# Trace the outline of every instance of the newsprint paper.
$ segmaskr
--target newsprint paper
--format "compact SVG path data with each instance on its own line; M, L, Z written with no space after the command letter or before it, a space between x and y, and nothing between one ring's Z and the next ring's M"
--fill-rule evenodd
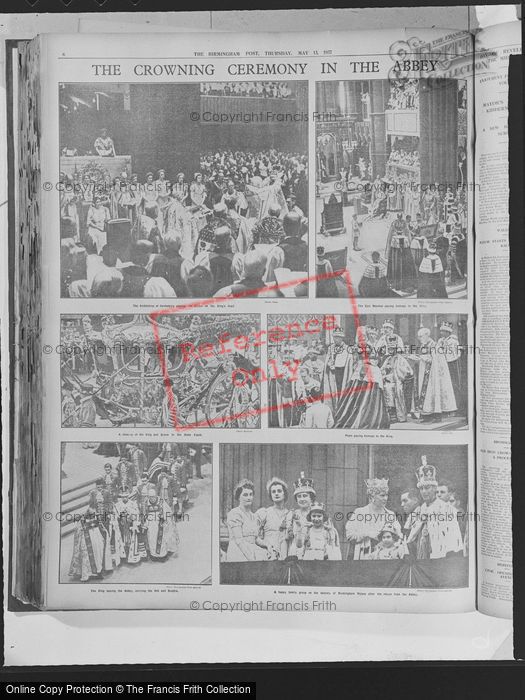
M19 337L39 325L38 364L24 393L24 350L19 358L16 465L30 461L26 435L33 435L34 485L13 476L15 517L22 521L22 504L40 523L30 553L42 582L31 598L47 609L170 608L200 610L291 611L481 612L510 618L512 606L508 336L508 209L507 74L509 54L521 51L518 23L489 28L477 34L432 29L347 33L41 36L21 48L15 77L14 121L20 128L17 150L18 226L26 237L17 254ZM23 589L16 563L29 556L21 528L13 533L14 591ZM36 482L41 493L39 508L28 496Z

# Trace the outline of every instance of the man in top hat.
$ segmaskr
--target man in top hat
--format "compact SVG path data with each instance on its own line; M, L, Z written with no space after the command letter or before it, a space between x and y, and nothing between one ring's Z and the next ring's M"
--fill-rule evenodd
M424 257L420 265L417 283L417 297L426 299L439 298L448 298L445 283L445 273L442 261L440 255L438 255L435 243L429 243L428 248L428 255Z
M461 352L457 335L454 331L454 327L452 323L448 321L443 321L440 325L440 336L436 343L436 351L444 356L446 360L451 379L457 406L459 407L462 401L462 392L460 368L460 364Z
M422 463L416 472L417 484L423 502L420 507L416 523L412 528L407 541L408 545L415 543L416 555L418 559L432 559L443 558L451 554L463 552L463 544L456 511L449 503L437 498L437 491L438 483L436 467L427 463L426 455L421 457Z
M331 397L326 399L334 413L340 400L339 394L349 385L354 367L354 350L344 341L344 330L339 326L332 332L333 342L328 345L322 384L322 393Z

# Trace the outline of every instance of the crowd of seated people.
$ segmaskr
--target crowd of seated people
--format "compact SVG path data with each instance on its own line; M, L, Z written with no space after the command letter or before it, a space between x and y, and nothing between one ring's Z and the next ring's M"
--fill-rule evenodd
M274 272L278 267L303 273L307 267L307 217L307 178L305 158L296 154L285 154L274 151L251 153L223 151L204 155L201 160L201 170L188 185L184 173L179 173L173 182L168 181L165 170L158 170L157 179L149 172L144 183L139 183L137 176L115 178L112 182L90 183L93 187L65 187L62 195L61 214L62 264L62 295L68 297L207 297L226 289L257 285L262 288L277 281ZM128 220L130 229L129 245L124 253L108 235L109 222L116 219Z
M246 97L279 98L293 98L294 96L288 82L271 82L251 81L235 82L231 81L229 82L211 82L201 83L201 95L208 95L223 96Z
M417 150L409 151L402 149L398 149L393 148L391 152L388 159L387 164L397 164L406 165L414 167L419 167L420 163L419 153Z
M400 81L398 85L391 85L390 97L388 103L387 109L419 109L419 79L405 79L407 80Z

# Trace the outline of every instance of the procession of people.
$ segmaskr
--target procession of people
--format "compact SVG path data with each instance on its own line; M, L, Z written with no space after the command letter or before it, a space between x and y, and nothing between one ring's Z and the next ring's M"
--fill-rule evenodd
M438 337L434 338L430 328L420 327L414 339L402 338L396 330L395 321L387 318L378 328L369 323L358 328L352 343L347 343L345 331L339 326L323 339L319 336L312 341L294 338L284 343L269 345L269 360L277 363L278 374L269 384L270 427L369 429L379 430L399 427L405 424L438 427L446 420L464 425L465 421L457 421L457 417L464 417L466 408L466 379L461 359L463 353L454 323L442 319L437 329Z
M101 443L96 450L98 454L118 456L116 464L107 462L88 495L88 503L84 512L74 519L76 523L69 574L70 579L84 582L106 578L116 569L126 564L134 567L149 562L165 562L177 556L182 545L181 534L184 530L185 515L196 497L191 492L191 481L203 478L202 469L203 460L210 458L209 446L164 443L159 454L150 463L140 444L128 443L123 446L113 443Z

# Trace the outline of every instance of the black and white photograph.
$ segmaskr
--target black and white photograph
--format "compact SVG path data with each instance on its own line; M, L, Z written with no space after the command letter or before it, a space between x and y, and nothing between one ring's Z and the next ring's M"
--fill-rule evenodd
M252 341L260 327L260 316L256 314L169 314L160 315L154 322L149 315L113 314L61 315L61 353L62 426L66 428L127 427L198 428L260 428L260 382L256 381L260 363L259 347Z
M211 584L212 444L193 444L140 442L94 443L63 442L61 446L61 504L60 583L162 583Z
M336 428L350 430L382 430L395 429L424 430L449 430L466 429L468 421L468 356L472 349L468 342L468 320L466 315L405 313L401 314L318 315L292 314L268 315L268 394L269 428Z
M410 79L400 80L338 81L318 82L316 88L316 232L317 274L349 272L354 295L365 298L465 298L467 294L468 259L467 224L469 186L467 168L467 88L464 79ZM348 297L345 278L337 275L317 281L317 297Z
M389 445L221 444L220 449L220 530L221 584L241 585L342 586L440 588L466 587L468 583L468 490L467 447L463 445Z
M61 295L67 298L207 298L215 296L306 296L307 290L301 280L308 267L308 85L306 81L245 81L241 82L147 83L62 83L59 88L60 165ZM288 282L281 292L275 286Z

